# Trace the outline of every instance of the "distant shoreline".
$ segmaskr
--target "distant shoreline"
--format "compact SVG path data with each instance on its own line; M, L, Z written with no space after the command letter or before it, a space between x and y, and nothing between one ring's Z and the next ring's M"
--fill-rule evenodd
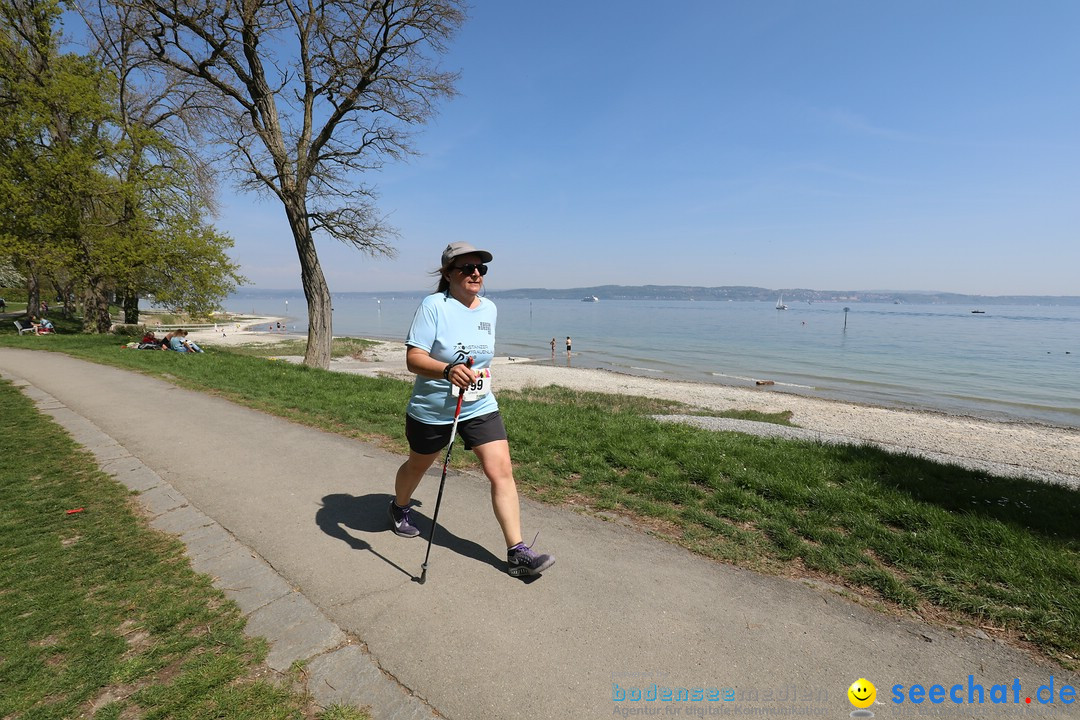
M1064 295L984 295L942 292L871 290L816 290L804 288L768 288L733 286L706 287L690 286L629 286L605 285L589 287L557 289L535 288L509 289L488 289L487 296L493 299L560 300L579 300L587 296L596 296L600 300L700 301L707 302L762 302L775 303L779 294L783 293L786 303L865 303L951 305L990 306L1013 305L1047 305L1080 306L1080 296ZM241 300L244 296L265 298L272 297L304 298L302 289L269 289L249 288L230 295L230 300ZM420 298L431 293L426 290L366 291L340 291L333 293L375 298Z

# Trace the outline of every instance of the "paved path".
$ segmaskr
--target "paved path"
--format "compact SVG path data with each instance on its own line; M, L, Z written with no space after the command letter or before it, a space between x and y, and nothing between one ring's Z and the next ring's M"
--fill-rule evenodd
M448 480L426 585L416 583L426 543L398 538L386 530L385 509L399 457L369 445L301 426L151 378L50 353L0 348L0 369L97 456L103 468L136 490L158 529L181 534L197 569L209 573L249 616L249 631L271 639L270 664L279 670L306 658L309 685L319 703L342 702L371 706L374 718L576 718L620 716L631 709L669 715L772 714L833 718L849 716L846 687L863 676L879 688L878 718L899 717L902 709L888 702L893 684L965 684L970 675L987 688L1019 678L1026 694L1051 680L1080 687L1077 675L1041 666L997 642L890 617L861 607L825 588L756 574L703 559L621 524L525 501L522 513L526 536L542 530L539 545L559 558L555 568L529 583L506 576L501 537L491 512L485 479L453 472ZM1077 708L1026 706L919 705L930 717L1078 717ZM733 688L734 701L633 702L634 688L648 690L654 685L675 688ZM418 491L425 516L433 508L439 475L433 474Z

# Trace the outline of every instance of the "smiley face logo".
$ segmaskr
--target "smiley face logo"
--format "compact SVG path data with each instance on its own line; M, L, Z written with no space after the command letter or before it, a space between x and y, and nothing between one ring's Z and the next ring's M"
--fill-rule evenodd
M876 689L874 685L864 678L860 678L851 685L848 689L848 697L851 704L857 708L864 709L869 707L874 703L876 696Z

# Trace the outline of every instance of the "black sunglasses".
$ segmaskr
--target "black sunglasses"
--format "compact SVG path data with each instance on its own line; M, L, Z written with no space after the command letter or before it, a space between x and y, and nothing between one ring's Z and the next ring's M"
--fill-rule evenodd
M467 263L453 268L465 275L471 275L477 270L481 276L486 276L489 267L485 264Z

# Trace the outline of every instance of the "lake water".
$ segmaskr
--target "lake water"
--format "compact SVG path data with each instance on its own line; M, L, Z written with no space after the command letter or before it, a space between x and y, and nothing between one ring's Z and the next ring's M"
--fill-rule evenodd
M851 303L845 306L833 303L795 304L780 312L769 303L625 300L590 303L568 300L495 299L498 307L497 351L500 356L527 357L550 362L550 339L556 338L556 364L567 365L564 350L566 335L573 337L572 367L598 368L637 375L755 387L758 380L772 380L771 391L782 391L892 407L909 407L999 419L1026 420L1080 428L1080 306L986 306L980 315L963 306ZM334 294L334 333L403 341L421 295L391 297L360 293ZM239 291L225 303L229 311L289 317L288 330L306 333L306 307L302 292Z

